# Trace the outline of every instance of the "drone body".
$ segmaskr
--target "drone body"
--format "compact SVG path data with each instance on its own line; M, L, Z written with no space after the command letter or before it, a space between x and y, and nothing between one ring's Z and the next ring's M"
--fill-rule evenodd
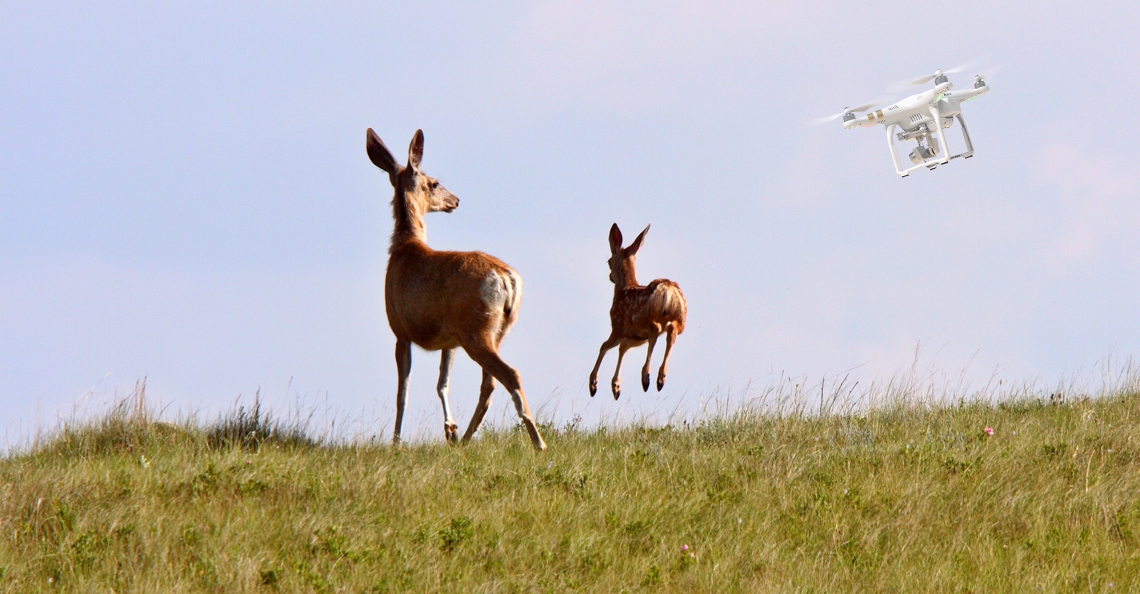
M942 71L938 69L933 76L924 77L915 82L921 85L933 79L936 84L933 88L902 100L882 109L870 111L861 117L852 112L873 109L873 105L846 109L842 114L844 128L868 127L881 124L885 126L889 148L897 174L905 178L913 171L922 167L933 170L939 165L960 157L970 159L974 151L965 122L961 113L961 104L990 91L981 75L976 76L973 90L953 91L953 86ZM950 155L943 130L952 126L955 118L960 123L967 151L956 155ZM896 137L899 141L914 140L919 145L908 154L912 165L904 169L895 144ZM901 130L895 135L896 128Z

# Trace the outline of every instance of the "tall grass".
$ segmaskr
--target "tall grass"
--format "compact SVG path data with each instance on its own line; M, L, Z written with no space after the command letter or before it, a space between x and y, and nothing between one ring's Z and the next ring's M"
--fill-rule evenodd
M535 455L523 434L511 426L486 431L467 448L431 442L397 449L377 442L313 439L301 420L277 420L255 403L209 423L157 421L140 393L99 419L67 425L48 440L0 460L0 588L4 591L224 592L553 591L1126 591L1140 589L1140 394L1133 375L1119 377L1100 393L1016 388L1004 395L981 391L931 401L922 394L926 381L889 383L895 400L844 401L844 382L826 383L817 392L799 385L710 402L706 415L659 426L544 427L551 451Z

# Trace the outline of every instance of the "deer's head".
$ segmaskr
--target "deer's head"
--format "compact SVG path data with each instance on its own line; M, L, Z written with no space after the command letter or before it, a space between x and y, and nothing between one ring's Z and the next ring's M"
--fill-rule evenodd
M616 222L611 228L609 234L609 243L611 251L611 256L608 262L610 269L609 278L616 286L637 285L635 267L636 255L642 244L649 229L649 225L642 231L628 247L622 248L622 234Z
M458 207L459 199L444 187L435 179L425 174L420 170L424 141L422 130L417 130L410 144L407 166L400 166L382 141L370 127L366 134L366 147L369 158L377 167L388 173L390 180L396 191L394 201L403 201L411 211L419 215L429 212L445 211L450 212Z

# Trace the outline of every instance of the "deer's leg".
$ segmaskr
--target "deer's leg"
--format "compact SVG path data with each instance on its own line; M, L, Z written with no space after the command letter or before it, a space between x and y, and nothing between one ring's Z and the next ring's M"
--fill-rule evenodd
M492 375L484 368L483 376L478 403L462 441L468 443L480 426L485 414L490 406L491 398L490 398L495 386L495 381Z
M665 382L667 371L667 364L671 351L673 345L677 335L676 329L673 323L669 323L666 327L666 346L662 364L659 370L656 384L658 392L662 389Z
M615 331L611 335L601 346L597 360L590 375L589 384L589 390L592 398L596 393L597 387L597 378L600 365L606 353L620 342L620 337Z
M449 442L455 442L458 440L457 425L453 420L449 404L449 377L454 359L455 348L446 348L441 351L440 373L437 385L437 392L442 404L445 421L444 425L445 437Z
M641 379L644 392L647 392L650 384L650 368L652 353L659 334L651 334L648 340L647 355L645 363L642 369L642 374Z
M614 375L611 382L611 387L615 401L619 398L621 390L620 389L620 371L624 355L627 350L636 344L636 341L622 339L620 343L617 363Z
M524 424L535 448L540 451L545 450L546 446L539 432L523 393L519 374L504 361L500 357L492 346L483 342L463 345L470 357L495 379L499 381L511 395L517 413Z
M411 365L411 343L408 339L397 338L395 354L398 376L398 388L396 402L396 417L392 443L398 444L400 440L402 422L405 408Z

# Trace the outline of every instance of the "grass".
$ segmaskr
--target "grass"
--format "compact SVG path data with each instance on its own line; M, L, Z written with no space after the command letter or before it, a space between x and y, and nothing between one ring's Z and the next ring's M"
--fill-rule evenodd
M899 405L839 415L777 415L743 410L680 426L583 429L543 427L551 450L537 455L518 429L489 430L467 448L431 443L398 448L376 443L327 443L305 437L303 426L274 420L255 405L202 428L191 420L173 424L152 420L139 397L93 422L67 427L51 438L0 460L0 590L7 592L294 592L799 591L953 592L1022 591L1122 592L1140 590L1140 395L1131 389L1070 402L1025 397L1002 404Z

